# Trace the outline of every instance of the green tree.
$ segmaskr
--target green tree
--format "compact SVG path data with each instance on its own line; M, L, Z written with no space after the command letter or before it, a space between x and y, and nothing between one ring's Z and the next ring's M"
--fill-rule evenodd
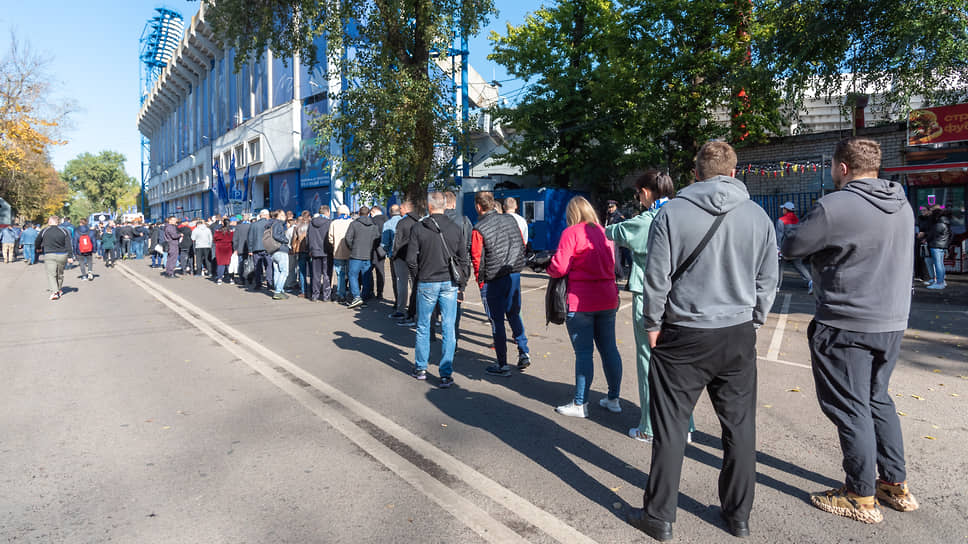
M103 151L96 155L82 153L67 163L61 175L72 191L83 193L92 204L102 209L117 209L132 192L138 190L137 181L134 177L128 176L124 170L125 156L120 153L112 151Z
M327 61L333 75L340 75L346 83L343 90L329 96L339 106L313 123L319 134L316 145L337 165L341 175L362 193L384 197L398 190L419 204L424 203L428 186L435 181L450 157L436 145L447 141L460 131L453 108L446 105L453 100L448 81L433 62L435 57L446 57L456 34L474 35L493 11L493 0L329 0L321 2L302 0L206 0L213 25L226 44L234 44L238 51L236 66L259 54L267 47L285 56L297 52L309 65ZM328 47L326 52L316 51L317 37L326 36ZM335 153L330 145L331 138L336 138Z

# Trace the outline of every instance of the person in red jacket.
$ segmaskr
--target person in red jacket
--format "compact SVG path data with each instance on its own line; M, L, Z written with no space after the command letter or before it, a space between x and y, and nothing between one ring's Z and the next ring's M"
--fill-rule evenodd
M786 237L799 224L799 220L795 212L795 205L788 201L781 206L782 216L776 220L776 232L779 260L779 280L777 286L778 292L783 282L784 270L784 262L790 262L801 276L808 284L808 294L813 294L813 283L810 271L801 259L785 259L779 251L779 248Z
M221 228L214 232L213 237L215 248L215 253L217 268L216 279L216 283L221 286L226 269L230 263L233 253L233 233L231 229L229 219L223 219Z

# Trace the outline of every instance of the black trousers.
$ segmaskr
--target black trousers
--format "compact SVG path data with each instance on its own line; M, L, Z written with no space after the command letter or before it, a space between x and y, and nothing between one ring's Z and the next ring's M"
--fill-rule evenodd
M843 467L846 474L845 484L849 490L861 496L873 496L875 492L875 480L878 476L889 482L901 482L907 479L900 422L888 386L899 353L903 332L865 333L843 330L813 321L808 328L808 337L818 400L823 413L836 425L844 458Z
M273 286L272 276L273 272L271 257L265 250L253 253L252 257L254 266L253 281L253 287L257 289L263 287L263 280L268 281L269 286Z
M194 267L194 258L192 248L179 248L179 260L178 265L181 269L183 274L191 274Z
M645 509L652 517L674 523L689 419L703 389L707 391L721 424L723 451L723 464L719 478L719 497L723 512L728 518L741 521L748 520L753 503L755 484L755 420L757 372L755 347L756 337L752 321L735 326L716 329L704 329L667 325L663 326L656 346L652 351L650 366L650 410L654 435L650 473L645 495Z
M323 256L319 257L311 257L310 261L311 265L311 299L316 300L321 299L325 301L330 300L332 287L329 272L329 261L331 261L330 256Z
M372 284L374 287L375 293L378 298L383 298L383 294L385 283L385 266L386 258L381 259L376 259L372 262L371 271L370 273L374 275L375 280Z
M195 262L194 273L197 275L201 274L204 269L211 274L211 256L212 251L211 248L195 248Z

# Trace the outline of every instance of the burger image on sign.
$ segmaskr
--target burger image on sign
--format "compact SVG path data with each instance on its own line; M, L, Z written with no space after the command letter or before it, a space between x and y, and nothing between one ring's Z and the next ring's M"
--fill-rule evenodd
M937 138L942 135L943 131L937 121L937 117L934 112L927 110L913 110L909 116L909 141L912 143L927 143Z

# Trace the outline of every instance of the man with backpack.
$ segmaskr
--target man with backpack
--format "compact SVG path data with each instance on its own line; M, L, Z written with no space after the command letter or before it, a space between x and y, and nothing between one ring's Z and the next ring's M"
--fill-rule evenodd
M79 219L79 225L75 231L74 240L74 247L81 270L81 278L92 282L94 278L93 271L93 258L96 234L88 225L87 219Z
M268 209L264 209L259 212L258 220L251 224L247 236L247 246L249 258L253 260L254 267L252 291L257 291L261 289L263 285L264 275L270 287L273 285L273 273L271 261L271 255L267 252L263 242L265 231L272 226Z

